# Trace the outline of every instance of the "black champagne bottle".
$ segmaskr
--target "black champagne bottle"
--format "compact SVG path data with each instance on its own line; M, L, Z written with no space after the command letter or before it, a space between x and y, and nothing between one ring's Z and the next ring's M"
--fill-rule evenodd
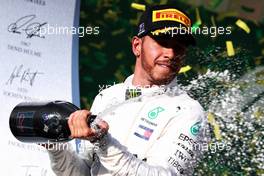
M9 121L10 128L12 133L19 141L24 142L46 143L47 142L58 142L67 141L71 140L70 135L70 130L67 122L70 114L79 109L78 107L71 103L64 101L53 101L51 102L29 102L21 103L16 106L11 113ZM91 123L96 117L95 115L91 115L88 119L88 127Z

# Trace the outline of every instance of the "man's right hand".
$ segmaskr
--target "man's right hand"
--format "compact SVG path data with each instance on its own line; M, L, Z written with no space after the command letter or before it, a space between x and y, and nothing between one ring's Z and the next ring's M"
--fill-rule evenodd
M69 127L71 132L71 136L72 138L76 138L87 139L87 140L92 139L97 136L98 136L98 131L97 131L94 129L89 127L87 123L87 121L89 117L91 114L91 112L87 110L77 110L70 115L68 122ZM101 133L107 133L109 127L107 123L107 122L101 120L100 122L99 120L97 125L98 125Z

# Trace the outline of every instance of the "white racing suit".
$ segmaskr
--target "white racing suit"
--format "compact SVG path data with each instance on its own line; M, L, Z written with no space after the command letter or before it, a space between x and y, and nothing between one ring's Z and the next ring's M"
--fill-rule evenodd
M208 141L206 133L206 118L203 110L198 102L190 98L187 94L182 91L176 90L174 82L162 88L157 87L141 89L141 96L125 101L125 103L119 104L120 102L124 102L127 88L135 87L131 85L133 74L124 83L115 85L99 93L96 97L91 110L92 114L98 114L99 117L108 122L109 126L109 133L95 145L86 140L82 140L82 149L78 154L72 150L57 150L49 151L52 169L57 175L66 176L70 175L75 176L93 175L103 176L113 175L160 176L185 175L191 175L194 167L197 165L197 159L202 155L201 145L205 145Z

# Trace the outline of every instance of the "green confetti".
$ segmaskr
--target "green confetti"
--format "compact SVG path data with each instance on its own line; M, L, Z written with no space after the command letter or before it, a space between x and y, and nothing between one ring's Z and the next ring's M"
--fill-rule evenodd
M199 22L198 20L197 22L193 24L192 28L192 32L193 32L197 31L195 30L198 29L201 24L200 20Z

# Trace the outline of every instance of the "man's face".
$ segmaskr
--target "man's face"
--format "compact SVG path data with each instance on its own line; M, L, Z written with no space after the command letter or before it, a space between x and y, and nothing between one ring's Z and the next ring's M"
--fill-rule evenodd
M141 44L140 61L141 68L147 78L151 83L158 85L167 84L172 81L180 69L182 62L183 56L185 55L186 47L183 45L179 44L176 40L169 37L165 38L166 37L154 37L146 36L140 40L142 40Z

